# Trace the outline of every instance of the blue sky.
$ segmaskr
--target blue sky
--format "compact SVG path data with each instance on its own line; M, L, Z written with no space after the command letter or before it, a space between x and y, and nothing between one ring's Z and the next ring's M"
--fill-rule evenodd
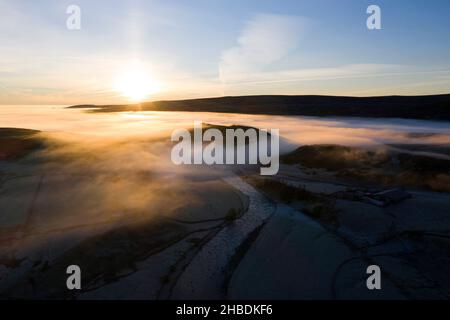
M129 70L138 69L149 75L154 83L158 83L158 91L147 99L171 99L231 95L260 94L322 94L345 95L432 94L450 92L450 1L444 0L427 1L423 0L370 1L358 0L280 0L194 0L187 1L59 0L0 0L0 12L3 16L0 22L0 104L55 104L124 102L128 100L113 83ZM381 8L382 30L368 30L366 26L367 6L374 3ZM73 3L81 8L81 30L69 31L66 27L66 8Z

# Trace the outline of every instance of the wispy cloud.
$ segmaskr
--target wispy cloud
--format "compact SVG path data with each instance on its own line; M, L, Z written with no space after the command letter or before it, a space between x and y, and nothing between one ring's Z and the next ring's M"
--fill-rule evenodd
M365 78L394 75L402 75L409 74L407 66L383 64L351 64L333 67L310 68L260 72L256 72L249 74L244 78L234 79L233 83L229 83L230 85L253 84L264 84L290 82L345 79L360 78Z
M219 68L220 78L223 83L238 81L245 79L255 73L263 71L265 67L281 59L297 48L302 34L304 33L308 23L306 19L297 16L268 14L257 14L252 19L247 22L238 39L238 45L226 50L222 54Z
M284 93L297 94L306 88L310 92L318 92L328 94L356 94L363 90L369 90L381 94L378 89L382 83L382 79L387 79L392 87L400 90L400 85L417 91L417 87L424 86L431 92L428 84L448 85L447 79L435 79L448 74L448 70L426 68L412 65L373 63L345 64L323 67L305 68L297 67L291 63L283 64L283 59L288 60L293 56L302 52L308 55L308 48L302 41L304 37L313 24L311 20L300 16L269 14L257 14L246 22L237 40L237 45L222 52L219 67L219 81L222 86L223 94L245 94L249 92L258 93L262 90L266 93L276 93L276 87ZM353 88L345 88L339 84L344 83L353 85ZM393 92L388 88L383 88L386 93ZM415 92L411 90L405 93L411 94Z

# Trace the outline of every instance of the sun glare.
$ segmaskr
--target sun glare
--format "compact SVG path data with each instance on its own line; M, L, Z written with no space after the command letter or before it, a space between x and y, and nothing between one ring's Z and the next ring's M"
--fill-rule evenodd
M138 69L132 69L126 71L117 77L115 85L115 90L125 97L129 99L134 102L140 102L143 100L160 91L160 85L150 74Z

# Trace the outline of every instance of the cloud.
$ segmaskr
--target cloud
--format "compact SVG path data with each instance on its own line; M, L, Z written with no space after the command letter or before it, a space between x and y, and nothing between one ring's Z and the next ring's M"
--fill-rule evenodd
M348 64L350 65L345 65L333 67L309 68L284 70L255 72L246 76L245 79L235 79L236 81L232 85L253 84L265 84L291 82L329 80L360 78L367 78L385 76L406 75L412 73L407 71L409 66L382 64Z
M222 54L219 69L220 78L222 82L236 81L244 79L256 72L261 72L266 67L272 63L278 61L293 51L298 47L299 41L307 26L307 20L303 18L295 16L270 14L257 14L251 20L247 22L241 34L238 39L238 45L226 50Z
M390 90L399 85L403 86L406 91L400 91L406 94L415 94L421 85L426 86L428 91L423 92L445 92L448 87L448 80L441 77L448 75L449 70L432 70L420 66L378 63L340 64L332 66L328 65L306 68L297 67L291 63L286 63L295 55L300 53L300 44L302 50L309 50L301 41L314 22L307 18L298 16L271 14L257 14L246 22L237 40L237 45L222 52L219 67L219 85L222 89L223 95L240 95L265 93L270 94L299 94L300 92L320 94L339 94L358 95L365 90L371 94L395 94L396 90ZM387 78L389 86L380 91L379 87ZM430 91L430 87L434 84L440 88ZM346 88L344 84L348 84L352 89Z

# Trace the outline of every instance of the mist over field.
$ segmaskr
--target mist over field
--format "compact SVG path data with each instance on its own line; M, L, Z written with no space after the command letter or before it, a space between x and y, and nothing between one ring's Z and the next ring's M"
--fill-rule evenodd
M89 140L112 138L140 137L151 138L167 138L177 128L192 128L195 121L224 125L242 125L251 126L262 129L267 128L278 128L282 137L297 145L326 143L359 144L364 145L390 143L420 143L445 144L450 143L449 135L450 129L447 122L407 119L380 119L329 117L325 118L313 117L260 115L193 112L161 112L151 111L135 112L101 113L91 114L82 109L68 109L56 106L2 106L0 113L2 117L2 127L21 127L45 131L57 136L65 134L65 139L75 139L78 134L82 140L83 135L89 136Z

